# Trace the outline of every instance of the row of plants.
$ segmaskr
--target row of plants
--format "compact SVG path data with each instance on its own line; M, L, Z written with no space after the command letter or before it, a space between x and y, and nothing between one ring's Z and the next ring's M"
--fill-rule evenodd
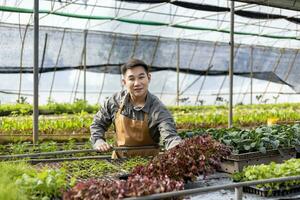
M83 112L75 115L68 115L66 114L58 116L53 117L41 116L39 118L39 130L41 134L53 135L54 134L89 134L89 128L92 122L93 117L87 113ZM22 117L4 117L0 118L0 134L19 134L28 135L32 134L33 119L29 116Z
M134 167L127 180L98 180L92 179L85 182L81 182L77 184L71 189L64 193L63 199L83 199L119 199L128 197L141 196L178 190L182 190L185 182L195 180L198 175L203 174L205 175L213 173L216 169L220 167L220 161L222 157L227 157L230 153L230 149L224 145L214 140L209 136L198 136L193 138L187 139L177 146L153 158L148 164Z
M81 113L70 115L65 114L56 116L40 116L39 121L39 129L41 134L51 135L60 134L70 134L74 135L79 134L89 134L89 128L93 119L93 114L89 114L85 112L81 112ZM227 127L227 111L218 110L214 111L205 112L173 113L176 123L178 129L190 129L202 127ZM268 119L273 118L280 120L287 123L292 123L300 119L300 112L291 110L281 110L283 111L275 110L276 111L269 110L265 111L263 110L260 112L244 111L239 113L235 112L233 120L236 127L264 125ZM20 117L4 117L0 118L0 134L5 135L17 134L28 135L32 135L32 127L33 121L31 116L26 116Z
M77 100L73 103L59 103L51 101L50 101L45 105L41 105L39 106L39 110L40 114L47 114L45 115L54 114L73 114L80 113L83 111L89 113L93 113L97 112L98 109L99 111L100 106L96 104L97 105L92 105L83 100ZM33 112L33 105L30 104L25 102L21 102L23 103L11 104L1 104L0 107L0 116L6 116L13 115L11 116L26 115L31 115Z
M114 177L112 176L120 172L127 173L136 165L144 165L149 161L144 158L136 157L125 161L120 164L114 164L107 161L99 160L71 161L59 163L43 165L41 166L33 166L23 162L16 163L2 162L0 164L0 199L15 200L40 199L45 200L56 199L61 199L63 192L72 187L80 181L93 178L100 178L104 175L110 175L110 179Z
M71 186L67 180L67 175L65 171L58 169L48 169L38 170L34 168L28 164L22 162L20 163L6 163L2 162L0 165L1 174L0 172L0 199L17 200L38 199L49 200L53 197L57 197L61 196L64 190Z
M77 142L77 140L73 138L69 138L69 139L63 142L59 142L54 140L50 140L42 141L35 145L34 146L32 142L24 141L20 141L12 143L5 144L1 144L0 147L0 155L12 154L28 154L32 153L51 152L57 151L78 150L93 149L91 142L89 140L85 140L81 142ZM114 140L113 136L106 140L106 142L112 145L115 143Z
M291 176L299 176L300 174L300 159L290 159L281 164L278 164L273 162L267 165L264 164L245 167L242 172L236 173L232 176L233 180L237 182L248 181L267 179L273 178L277 178ZM300 180L291 180L293 181L288 181L276 183L272 183L260 184L255 187L259 188L263 188L271 190L269 191L276 189L287 189L291 187L291 186L298 185L300 184Z
M233 153L238 154L243 153L260 151L260 152L264 153L268 150L283 148L294 147L300 146L300 124L295 124L293 125L282 125L264 126L260 126L255 128L247 129L234 128L208 129L202 128L191 130L179 132L179 135L183 138L192 137L192 136L209 134L215 139L233 148ZM11 143L7 145L0 145L0 154L19 154L39 152L46 152L62 150L83 149L92 149L91 143L87 141L79 145L78 145L74 139L72 139L65 143L60 143L53 141L43 142L38 145L33 145L29 142L25 142ZM111 144L115 143L112 135L107 141Z
M204 129L204 128L191 131L185 131L178 134L183 138L190 137L197 135L202 135L209 134L215 139L233 148L233 153L238 154L243 153L261 151L259 152L266 153L267 150L291 147L300 147L300 124L295 124L293 125L282 125L264 126L260 126L256 128L248 129L230 128L232 129Z
M117 161L110 162L103 160L93 160L73 161L63 162L60 166L60 168L64 170L73 177L76 181L81 180L85 180L93 178L103 178L101 177L105 176L108 178L112 178L121 175L125 174L130 173L133 168L139 165L139 166L146 165L149 161L149 159L147 158L138 157L134 157L121 162Z
M73 139L71 139L66 142L62 143L59 143L55 141L50 141L42 142L36 145L34 145L30 142L25 142L11 143L4 145L0 145L0 154L26 154L44 152L50 152L67 150L86 149L92 149L91 141L87 141L82 143L78 143Z
M40 114L74 114L79 113L83 111L89 113L96 113L101 106L97 104L92 105L83 100L78 99L73 103L60 103L52 101L48 101L48 103L44 105L39 105ZM250 110L252 110L256 112L262 110L287 110L300 111L300 103L281 103L279 104L267 104L245 105L238 105L234 106L234 112L240 112ZM6 116L11 115L15 116L20 115L31 115L33 111L33 107L31 104L24 102L13 104L0 104L0 116ZM222 105L208 105L204 106L168 106L168 109L173 113L184 113L188 114L192 112L200 112L223 111L227 111L229 107Z
M269 119L275 119L282 123L289 123L300 120L300 108L278 109L275 105L273 108L265 109L264 108L252 109L237 108L233 110L233 125L238 127L251 126L255 126L259 125L266 124ZM198 111L196 110L188 112L173 112L174 117L178 128L183 128L206 127L226 127L228 123L228 109L218 109L214 108L216 109L212 109L205 111Z

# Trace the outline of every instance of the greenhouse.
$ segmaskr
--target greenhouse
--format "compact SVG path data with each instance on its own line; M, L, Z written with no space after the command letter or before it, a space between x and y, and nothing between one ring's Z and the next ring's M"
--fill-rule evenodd
M0 0L0 171L0 199L211 199L300 199L300 65L299 0L200 0Z

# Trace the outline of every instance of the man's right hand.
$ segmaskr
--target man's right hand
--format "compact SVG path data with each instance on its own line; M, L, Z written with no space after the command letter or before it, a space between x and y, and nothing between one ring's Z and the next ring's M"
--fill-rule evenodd
M105 140L100 139L99 140L98 139L94 145L94 149L100 152L106 152L108 151L113 147L104 141Z

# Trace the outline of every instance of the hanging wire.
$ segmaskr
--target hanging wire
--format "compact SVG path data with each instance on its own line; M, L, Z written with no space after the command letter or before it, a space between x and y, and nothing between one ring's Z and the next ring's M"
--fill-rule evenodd
M53 100L51 99L52 97L52 92L54 84L56 73L56 71L58 64L61 52L64 41L66 29L64 29L61 41L61 43L57 57L56 62L54 68L53 76L52 79L51 83L50 90L48 98L49 101Z
M80 80L81 76L82 69L81 71L81 69L79 70L78 71L79 74L76 82L76 87L74 93L73 104L76 100L77 94ZM83 55L81 58L81 64L83 61Z
M177 54L176 58L177 62L176 67L177 78L176 91L177 89L176 95L177 93L176 98L176 105L179 106L180 96L179 81L180 81L179 77L180 63L180 40L181 39L177 38Z
M255 79L252 79L253 82L251 83L251 82L249 84L246 91L245 95L244 94L243 101L244 101L245 96L247 92L250 88L250 94L251 92L251 87L254 87L253 86L253 83ZM265 46L263 46L263 52L261 53L261 57L268 56L263 54L269 53L265 50L267 50L267 47ZM254 54L253 52L252 59L252 64L251 62L252 66L252 68L253 70L256 65L255 64L255 59ZM253 90L252 93L254 93ZM254 48L253 51L254 53ZM252 86L251 86L251 84L252 84Z
M204 75L203 80L199 88L196 98L194 105L197 105L197 101L198 103L199 101L200 94L202 90L207 77L209 72L212 68L213 67L212 63L213 57L214 59L215 51L217 46L217 42L215 42L213 51L211 56L210 57L209 64L208 64L205 76Z
M131 16L131 15L146 11L147 10L148 10L159 7L168 3L162 3L157 5L151 6L149 6L149 7L145 9L141 9L136 11L134 11L128 14L123 15L113 19L114 20L120 19L126 17ZM113 20L108 20L110 21L101 22L103 23L96 24L90 27L91 28L92 28L96 27L101 26Z
M182 91L182 89L184 83L187 76L189 76L186 74L189 74L189 70L190 70L192 62L194 58L197 48L199 44L200 40L197 40L197 42L194 47L192 53L191 58L189 60L187 71L184 75L184 76L181 82L180 89L181 93L179 94L183 95L183 94L186 90L186 88Z
M48 40L48 33L45 33L45 37L44 41L43 52L42 57L41 64L39 72L38 85L40 82L40 81L43 71L44 64L46 52Z
M285 76L284 78L284 82L287 82L287 80L294 66L296 59L299 54L299 49L297 49L294 57L291 64L289 66L288 71ZM282 83L278 92L278 96L280 94L282 90L284 85Z
M245 79L246 79L244 76L240 87L240 91L238 93L238 97L235 99L237 99L236 102L239 102L240 97L243 93L242 91L244 87ZM248 61L248 63L251 63L250 66L251 67L252 64L252 68L253 67L252 62L253 52L253 48L251 45L250 50L251 48L250 52L251 51ZM251 77L249 78L252 78L252 74L253 76L251 69L250 69L251 73L250 74ZM243 101L242 99L241 104Z
M19 7L20 5L23 1L24 0L19 0L21 1L15 1L14 7L15 5L15 7ZM10 12L4 21L8 20L8 17L9 19L12 14L13 13L11 13Z
M203 17L195 18L191 18L187 20L180 21L173 24L172 24L173 26L176 25L186 24L197 20L206 18L211 17L217 16L223 14L227 15L227 12L219 12L217 13L211 14ZM164 27L158 27L158 28L153 30L147 31L142 32L141 34L150 33L148 32L156 31L166 28ZM239 10L240 7L242 7L241 9L246 6L242 5L244 6L235 6L236 10ZM200 33L203 34L207 33L207 31L203 31L203 32ZM247 8L251 7L255 7L256 5L255 6L251 5L252 6L248 6ZM196 33L195 35L197 35Z
M99 104L100 102L100 101L103 90L105 82L106 75L107 65L106 65L103 73L103 77L101 86L99 94L97 101ZM110 61L114 47L116 42L117 36L117 34L114 34L113 37L112 45L111 46L108 57L107 62L108 65L110 62Z
M21 97L22 85L22 79L23 61L24 49L26 37L28 31L29 25L29 24L28 22L25 28L23 38L22 35L21 27L19 24L19 32L21 41L21 45L20 60L20 67L19 84L19 88L17 100L19 102ZM32 18L32 14L29 20L29 23ZM19 16L19 22L20 20L20 14Z
M4 12L1 12L0 24L1 24L4 14ZM4 0L4 4L2 5L6 6L7 2L6 4L6 0Z
M185 18L192 18L196 20L201 19L203 20L216 21L216 20L217 19L210 19L205 16L200 18L200 17L191 16L189 15L177 14L173 16ZM91 6L99 8L106 8L115 9L115 7L102 5L95 5L84 3L80 3L72 2L72 4L77 5ZM153 11L149 11L147 10L142 12L148 13L161 15L165 15L169 16L169 14L165 13L157 12ZM139 9L135 9L124 7L121 8L121 10L130 11L139 11ZM236 24L250 25L248 24L250 23L246 23L241 21L236 20L235 23ZM270 28L284 30L283 28L279 27L266 26L266 28ZM222 20L218 19L217 20L217 21L222 22L229 22L227 23L231 22L227 20ZM219 15L223 13L220 13L216 14L219 19ZM62 1L61 2L65 3L68 1ZM253 7L258 6L256 5L251 5ZM44 0L47 1L54 1L52 0ZM194 11L197 12L197 10ZM202 3L204 2L203 0ZM251 8L250 6L248 7ZM141 5L140 3L139 5ZM251 22L251 19L250 20Z
M269 75L268 80L268 82L266 87L263 93L262 94L261 100L262 98L263 100L263 98L266 94L268 89L271 82L271 77L272 75L273 74L277 74L276 73L276 71L280 63L282 56L285 52L285 51L284 47L283 49L280 49L280 54L278 58L274 64L272 71L273 72Z
M81 69L78 70L79 75L78 75L76 83L76 87L75 88L73 102L77 101L76 100L77 93L79 85L81 75L83 63L84 58L85 50L86 47L83 45L81 56L80 64L81 68ZM84 40L86 40L86 34L84 30Z
M65 8L70 5L71 5L76 2L80 0L73 0L75 1L66 2L66 4L62 6L57 8L58 9L53 10L50 12L40 17L39 16L39 20L40 20L52 14L53 13L54 13L60 10Z
M160 97L158 98L162 99L162 95L163 96L167 81L170 76L169 77L169 72L171 71L168 70L164 78L162 89L160 95ZM172 56L170 58L171 60L175 60L174 59L176 52L177 51L173 51Z
M220 95L221 91L223 88L225 82L228 76L225 75L220 87L219 88L218 92L216 96L216 100L215 100L214 104L216 104L217 100ZM238 51L241 45L242 44L237 44L237 45L234 55L234 61L232 62L234 62ZM227 68L228 70L229 67L229 62Z
M246 88L246 90L243 94L243 96L241 102L244 102L245 97L247 93L248 89L250 89L250 103L252 106L253 100L253 96L252 98L253 92L253 67L254 62L253 59L254 61L253 51L254 49L252 45L250 48L250 54L249 58L250 66L249 64L250 70L250 75L249 73L250 83ZM264 49L265 51L265 48Z
M96 0L96 1L92 8L91 12L89 16L91 17L93 15L94 11L94 10L96 7L98 0ZM85 30L89 30L90 23L90 19L88 19L85 26Z
M75 77L74 76L74 81L70 96L69 101L71 104L72 102L73 93L75 93L76 83L76 81L80 73L80 70L76 70Z

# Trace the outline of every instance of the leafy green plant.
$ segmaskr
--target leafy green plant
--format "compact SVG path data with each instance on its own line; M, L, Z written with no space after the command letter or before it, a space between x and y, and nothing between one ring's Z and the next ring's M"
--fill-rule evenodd
M98 178L106 174L115 173L119 171L119 167L116 166L106 161L100 160L84 160L82 161L78 161L64 162L61 169L62 169L66 170L68 174L70 174L73 178L78 179Z
M128 172L130 172L137 166L142 166L146 165L149 161L149 159L141 157L135 157L131 158L127 160L123 163L122 162L121 169L126 171Z
M50 169L46 170L45 169L35 174L31 174L25 173L18 179L17 179L16 183L29 197L30 195L30 199L38 199L49 200L54 197L59 197L62 195L62 191L66 189L67 185L67 177L65 171L61 169L57 170Z
M98 180L92 179L85 182L80 182L68 191L64 193L63 199L75 199L79 200L88 199L119 199L129 197L141 196L183 189L183 181L190 180L194 180L197 175L202 174L206 175L209 173L213 173L216 168L220 167L220 161L221 157L230 155L230 151L228 147L214 140L209 136L199 136L193 138L187 139L183 142L170 150L153 158L149 163L144 166L140 165L135 166L132 172L126 181L122 180Z
M243 169L242 173L237 173L233 175L233 179L236 181L248 181L266 179L283 177L290 176L299 176L300 174L300 159L290 159L281 164L278 164L273 162L267 165L263 164L261 165L249 166ZM283 188L287 188L287 189L291 186L300 184L300 181L294 180L292 181L288 181L280 183L270 183L257 185L258 188L277 189Z
M223 129L197 129L193 131L187 131L180 133L180 136L184 138L187 137L191 137L197 135L209 134L215 139L220 141L224 144L233 147L233 153L242 153L259 151L265 154L267 150L283 148L300 146L300 124L295 124L293 125L284 125L262 126L247 130L248 129L242 130L237 128Z
M35 171L32 167L27 164L22 162L18 163L9 163L1 162L0 165L0 172L1 170L0 177L0 199L11 200L24 200L28 199L28 198L27 194L18 187L15 181L25 173L32 174L36 173L35 172Z

